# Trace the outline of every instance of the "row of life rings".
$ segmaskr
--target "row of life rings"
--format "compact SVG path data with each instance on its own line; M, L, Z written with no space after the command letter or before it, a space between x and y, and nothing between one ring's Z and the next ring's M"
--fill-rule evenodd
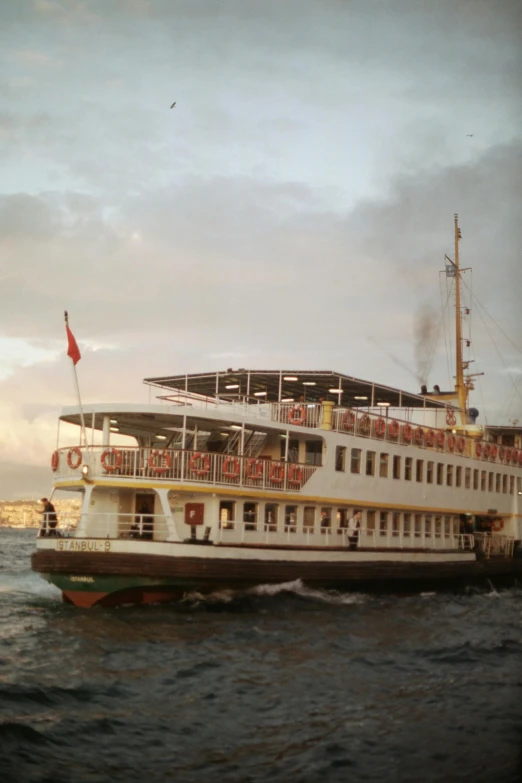
M150 471L160 474L168 472L172 465L172 453L167 450L155 449L150 452L148 459L148 467ZM122 451L112 447L104 450L101 455L100 462L105 471L114 472L121 467L123 458ZM203 476L210 473L210 455L202 452L195 452L189 462L190 470L198 476ZM228 454L223 463L223 476L233 479L239 477L241 470L241 464L239 458ZM246 461L246 477L255 480L260 480L263 476L265 461L253 458ZM81 448L73 447L67 452L67 465L73 470L77 470L81 465L83 458ZM287 480L289 484L301 486L303 479L303 471L301 466L292 463L288 469ZM284 465L275 463L270 466L268 479L273 483L280 484L284 479ZM51 456L51 466L53 471L58 470L60 455L56 449Z

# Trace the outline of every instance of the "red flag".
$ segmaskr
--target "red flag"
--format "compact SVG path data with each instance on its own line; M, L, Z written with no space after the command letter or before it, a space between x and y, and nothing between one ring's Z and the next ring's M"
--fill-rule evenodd
M67 352L68 356L72 359L74 366L81 359L81 354L77 344L75 338L66 322L66 330L68 342L68 348Z

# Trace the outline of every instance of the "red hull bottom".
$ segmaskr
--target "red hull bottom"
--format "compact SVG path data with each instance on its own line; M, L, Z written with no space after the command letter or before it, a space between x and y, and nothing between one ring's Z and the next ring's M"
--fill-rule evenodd
M162 603L176 601L182 598L184 591L180 590L178 591L168 590L164 591L135 588L111 593L88 591L75 591L62 590L62 598L64 602L82 608L90 608L96 605L103 606L115 606L125 604L132 604L136 605Z

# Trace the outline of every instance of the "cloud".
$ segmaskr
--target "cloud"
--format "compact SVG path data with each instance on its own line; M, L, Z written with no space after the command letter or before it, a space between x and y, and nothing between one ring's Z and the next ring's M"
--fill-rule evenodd
M42 51L25 49L26 50L15 50L11 52L11 56L16 60L29 67L39 68L46 67L56 67L61 65L60 61L46 53Z
M78 371L86 401L142 399L141 377L227 366L300 366L336 370L415 390L415 312L440 309L438 269L452 249L453 213L459 211L462 230L461 262L474 268L472 322L474 370L486 372L480 409L522 418L519 395L506 396L505 373L496 353L507 349L504 336L520 334L521 160L519 89L522 67L518 36L522 24L520 3L398 1L391 12L388 3L326 0L206 3L128 0L37 0L31 5L8 0L0 9L0 56L5 67L0 127L3 192L0 196L0 338L20 339L20 359L10 358L12 375L0 382L0 458L43 465L53 447L59 405L74 402L69 363L64 354L63 309L67 309L83 355ZM429 382L452 383L442 342L429 369ZM508 366L520 367L520 355L508 344ZM41 362L24 345L46 352ZM492 318L485 316L477 302L485 304Z

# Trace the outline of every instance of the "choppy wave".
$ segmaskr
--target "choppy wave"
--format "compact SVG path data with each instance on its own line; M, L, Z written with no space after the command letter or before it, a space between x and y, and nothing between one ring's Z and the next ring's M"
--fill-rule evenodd
M239 591L217 591L210 595L188 594L180 604L83 610L61 604L58 592L29 571L30 539L13 533L3 549L7 554L0 571L0 780L4 783L163 783L174 780L184 783L296 783L378 781L397 783L437 782L512 783L519 781L522 729L522 591L489 589L456 594L431 592L418 595L370 595L313 589L297 581Z

